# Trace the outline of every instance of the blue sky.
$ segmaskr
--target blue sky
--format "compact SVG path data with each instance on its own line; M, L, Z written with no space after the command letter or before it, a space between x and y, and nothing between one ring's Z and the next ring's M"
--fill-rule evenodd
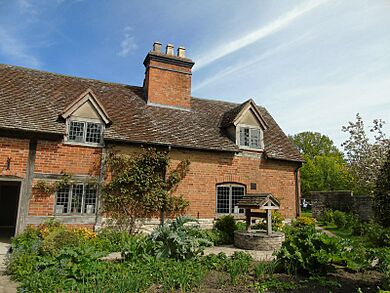
M141 86L144 74L143 59L154 41L186 46L188 56L195 61L192 92L193 96L231 101L240 103L251 98L268 109L286 133L292 134L307 130L320 132L330 136L338 146L347 136L341 132L341 127L354 119L356 113L360 113L368 125L375 118L387 119L386 132L390 133L390 0L365 1L361 0L339 1L334 0L270 1L251 0L241 1L227 0L173 1L169 0L143 1L113 0L109 1L87 0L0 0L0 63L17 65L65 74Z

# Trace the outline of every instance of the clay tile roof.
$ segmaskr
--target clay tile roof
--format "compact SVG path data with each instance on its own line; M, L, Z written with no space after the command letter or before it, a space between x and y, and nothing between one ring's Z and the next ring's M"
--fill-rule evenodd
M147 105L143 97L143 87L132 86L89 79L67 76L14 66L0 64L0 128L10 130L18 130L56 134L65 134L65 122L59 118L65 109L86 90L90 89L104 108L112 123L105 131L104 137L106 141L118 141L138 143L170 145L174 147L235 152L239 150L235 143L227 137L220 125L226 113L237 111L238 104L196 98L192 98L191 111ZM265 151L268 158L301 162L301 156L268 112L262 107L257 107L268 126L264 133Z

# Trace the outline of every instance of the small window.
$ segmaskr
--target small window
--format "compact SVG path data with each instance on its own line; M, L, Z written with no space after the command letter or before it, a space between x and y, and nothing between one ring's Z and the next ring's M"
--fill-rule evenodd
M253 128L240 126L239 129L240 130L239 145L245 147L256 149L261 149L261 130L257 128Z
M102 144L103 140L102 138L103 132L103 124L99 123L80 121L69 121L68 137L68 141L80 143L95 144Z
M244 209L239 209L237 206L238 201L245 195L245 187L240 185L234 184L225 184L217 186L217 214L235 214L244 213Z
M57 191L55 211L56 214L95 214L96 212L97 192L96 187L91 185L85 184L71 184L73 185L63 187Z

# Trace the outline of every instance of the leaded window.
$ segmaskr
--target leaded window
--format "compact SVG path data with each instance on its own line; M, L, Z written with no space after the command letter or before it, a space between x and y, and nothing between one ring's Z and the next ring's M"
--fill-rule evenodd
M56 191L56 199L55 214L92 214L96 213L97 193L96 187L93 185L85 184L81 183L77 184L76 183L71 185L62 187Z
M240 132L239 143L240 146L249 147L247 148L261 149L261 130L258 128L253 128L240 126L239 128Z
M68 136L67 140L74 142L90 144L102 144L103 140L102 135L103 137L103 125L100 123L81 121L70 121L68 125Z
M245 187L241 185L235 184L222 184L217 186L217 200L216 198L217 203L216 205L218 214L233 214L244 213L244 209L239 209L237 206L238 201L245 195Z

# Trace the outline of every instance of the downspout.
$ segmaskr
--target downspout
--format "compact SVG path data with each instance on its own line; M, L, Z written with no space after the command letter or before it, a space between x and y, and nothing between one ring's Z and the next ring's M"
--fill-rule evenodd
M299 171L299 170L301 166L297 166L299 167L296 167L294 172L295 176L295 182L296 200L296 215L298 218L301 214L301 208L300 204L301 200L300 188Z

